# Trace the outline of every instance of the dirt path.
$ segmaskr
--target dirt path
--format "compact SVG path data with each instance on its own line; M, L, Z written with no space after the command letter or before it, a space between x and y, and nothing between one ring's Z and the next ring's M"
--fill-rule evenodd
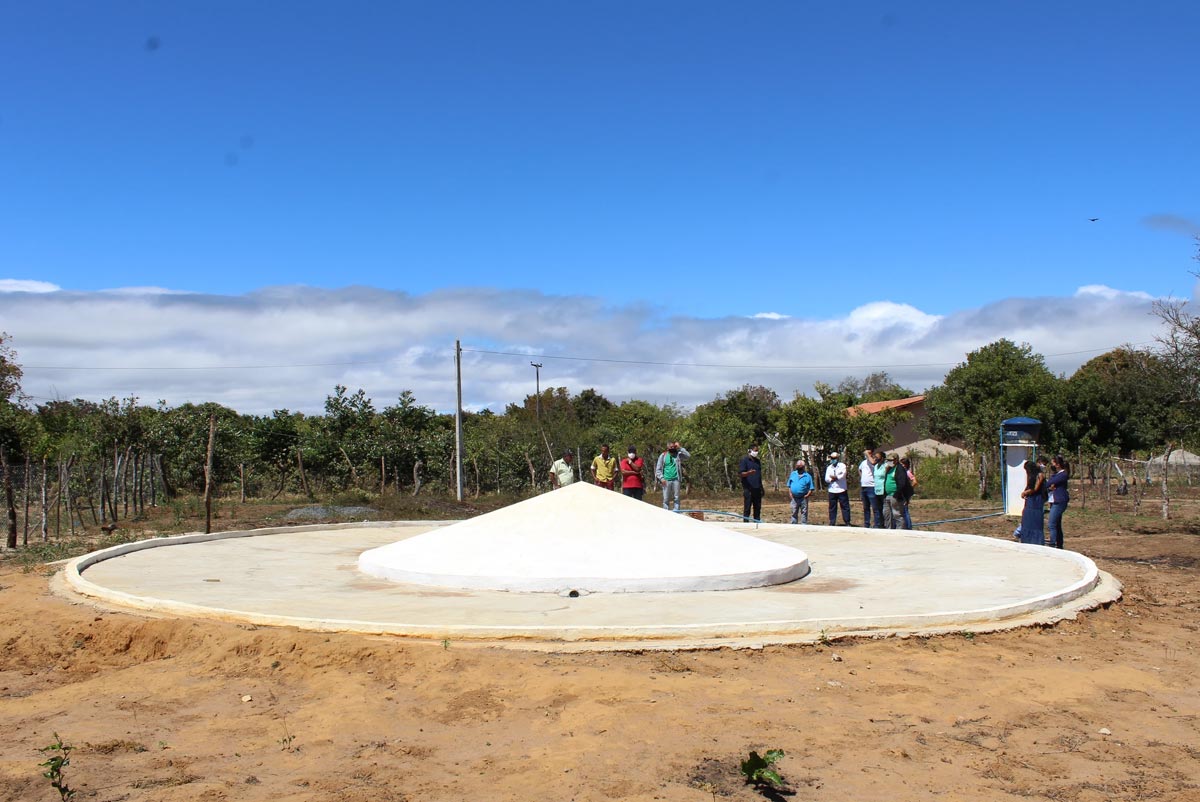
M853 642L747 651L557 655L422 644L105 613L52 596L43 573L1 572L0 673L0 800L57 800L37 765L55 732L75 748L66 775L82 800L661 800L761 799L738 774L738 763L752 749L782 748L787 754L778 766L800 800L915 799L1200 800L1200 619L1200 527L1194 522L1126 524L1077 514L1067 528L1074 545L1126 583L1124 601L1053 628L989 635ZM999 533L1009 524L999 520L984 525Z

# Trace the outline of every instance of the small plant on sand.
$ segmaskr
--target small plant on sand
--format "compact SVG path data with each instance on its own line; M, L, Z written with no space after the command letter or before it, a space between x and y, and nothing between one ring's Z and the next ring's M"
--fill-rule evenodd
M818 645L826 646L833 643L832 639L830 638L826 629L822 628L819 633L817 640Z
M755 751L751 751L747 760L743 761L740 766L741 773L745 776L746 782L760 789L778 790L784 788L784 782L782 776L772 767L786 754L780 749L769 749L761 756Z
M67 802L75 796L76 791L70 788L63 773L63 769L69 765L69 754L75 747L63 743L58 734L54 733L54 743L37 750L48 755L47 759L38 765L46 769L42 776L49 780L51 786L59 793L61 802Z
M293 746L296 736L289 731L285 719L283 725L284 736L276 741L280 745L282 751L294 752L298 751L298 747Z

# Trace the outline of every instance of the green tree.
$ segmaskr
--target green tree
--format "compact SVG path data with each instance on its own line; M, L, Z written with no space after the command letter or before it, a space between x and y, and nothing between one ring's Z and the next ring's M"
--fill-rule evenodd
M845 377L834 390L846 397L846 407L864 403L905 399L915 395L910 389L903 387L894 381L886 371L871 372L865 378Z
M738 461L756 435L752 424L733 414L723 401L719 400L698 406L681 426L681 441L693 455L686 474L692 482L711 488L723 485L732 490L736 484L734 480Z
M1011 417L1028 416L1043 421L1041 442L1048 447L1059 445L1059 430L1063 416L1063 382L1046 368L1043 357L1026 344L1018 345L1006 339L1001 339L968 354L967 359L949 372L940 386L931 389L926 393L927 428L936 438L961 440L978 455L980 466L980 495L986 498L988 461L995 464L998 452L999 428L1002 421Z
M1066 383L1066 420L1064 427L1070 429L1068 437L1086 451L1128 454L1137 451L1147 451L1163 443L1165 438L1164 423L1169 417L1177 386L1171 378L1166 360L1152 352L1123 347L1098 356L1079 367Z
M908 417L907 413L888 410L875 414L849 414L843 393L829 388L822 398L816 399L797 393L793 400L782 406L773 419L780 437L792 457L804 455L819 477L823 477L829 454L833 451L845 452L844 459L852 465L854 461L850 455L882 442L896 424Z
M746 384L739 388L730 390L709 404L715 406L724 414L730 415L744 423L751 431L751 439L759 439L771 431L771 416L780 406L780 400L775 391L764 386Z

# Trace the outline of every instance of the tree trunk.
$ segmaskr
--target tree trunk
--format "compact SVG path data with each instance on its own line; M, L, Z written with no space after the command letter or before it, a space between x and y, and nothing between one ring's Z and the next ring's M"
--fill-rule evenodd
M204 473L205 477L204 499L206 520L205 525L205 534L211 533L211 514L213 487L213 458L215 441L216 425L215 414L211 414Z
M536 470L533 462L527 451L524 456L527 463L529 473L531 481L531 489L536 492L537 485Z
M356 488L358 487L358 479L356 470L354 465L351 461L343 447L339 446L339 450L343 456L348 466L350 473L352 486Z
M160 453L155 456L155 466L164 490L164 494L167 499L174 499L176 495L175 487L171 484L163 465L163 455Z
M132 445L126 449L121 461L120 480L118 484L120 488L123 507L123 516L127 519L129 516L130 494L129 479L129 465L133 451Z
M978 481L979 487L979 499L986 499L988 494L987 475L987 455L981 452L978 456L979 462L979 477Z
M296 445L296 454L298 467L302 488L305 494L309 499L313 499L307 480L300 447Z
M105 501L107 492L106 485L106 461L102 457L99 461L100 470L99 485L99 495L101 500L100 507L100 515L99 524L103 525L107 523L107 506Z
M380 497L381 499L385 496L387 474L386 467L386 458L382 455L380 458Z
M56 538L61 538L61 509L63 493L62 489L65 485L63 474L63 466L60 460L59 465L59 492L56 497L55 502L55 526Z
M272 496L271 501L275 500L285 487L289 466L285 465L280 467L279 482L278 488Z
M41 524L40 529L42 543L48 542L48 519L47 496L47 460L44 455L42 462L41 485Z
M1163 458L1163 469L1161 485L1162 501L1162 516L1163 520L1170 520L1170 501L1168 485L1168 471L1169 457L1174 449L1173 443L1168 443Z
M422 470L424 463L419 459L414 462L413 471L414 487L412 495L415 497L419 494L422 484Z
M239 474L240 496L240 503L245 504L246 500L245 485L245 467L244 462L239 462Z
M7 524L6 530L7 532L6 545L9 550L17 548L17 517L10 468L4 447L0 445L0 468L3 472L3 486L4 490Z
M23 494L24 507L23 524L23 545L28 547L30 526L29 520L30 504L31 466L30 456L26 453L25 462L25 468Z

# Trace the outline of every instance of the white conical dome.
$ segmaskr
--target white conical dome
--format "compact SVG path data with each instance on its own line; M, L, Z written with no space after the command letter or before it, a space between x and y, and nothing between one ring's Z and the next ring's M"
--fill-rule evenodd
M455 588L521 591L650 592L740 589L785 583L805 576L810 569L805 552L689 518L590 484L577 483L513 505L360 554L357 566L367 574L394 581Z

